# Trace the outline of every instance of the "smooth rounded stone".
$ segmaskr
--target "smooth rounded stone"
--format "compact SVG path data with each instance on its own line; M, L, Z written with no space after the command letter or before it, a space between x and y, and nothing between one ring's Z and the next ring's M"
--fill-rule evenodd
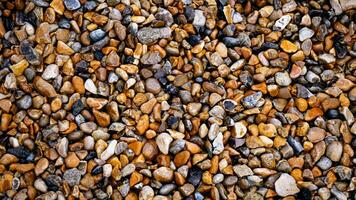
M158 94L162 89L160 84L158 80L154 78L148 78L145 82L145 87L146 91L154 94Z
M313 127L309 129L307 136L308 140L313 143L316 143L321 141L325 138L326 134L325 130L317 127Z
M275 190L278 195L284 197L292 195L294 195L300 191L298 187L297 186L295 179L293 177L286 173L282 173L278 179L276 181L274 185L275 185Z
M78 185L81 179L81 174L79 170L75 168L71 169L69 169L65 171L63 175L63 179L71 186Z
M95 145L95 142L93 137L91 136L86 136L83 141L84 145L84 149L87 150L93 150Z
M91 32L90 32L89 36L92 41L95 42L96 42L103 39L106 35L105 31L104 31L101 29L97 29L95 30Z
M165 167L161 167L157 169L153 172L153 174L154 178L158 181L164 183L171 182L173 179L173 170L169 168Z
M303 28L299 30L299 40L303 42L304 41L307 39L309 39L313 37L314 33L314 31L313 30L306 27L303 27Z
M88 79L86 80L84 85L86 90L93 94L97 94L98 92L98 90L96 86L92 80L90 79Z
M80 0L65 0L63 1L65 6L67 9L73 11L71 10L76 10L80 8L81 6L80 2L78 1Z
M158 8L158 10L155 15L155 18L158 20L164 21L166 26L171 26L173 24L174 20L172 14L167 10L162 8Z
M48 188L45 182L45 180L44 182L41 178L37 178L39 179L36 179L34 183L34 187L39 191L44 193L47 192Z
M285 15L283 16L276 21L273 27L273 29L277 31L281 31L285 29L285 28L290 22L292 18L290 15Z
M331 160L335 162L338 162L341 158L343 151L343 144L338 141L332 141L327 147L326 152L326 156Z
M170 145L173 140L173 138L167 133L163 133L159 134L156 138L156 143L159 149L163 154L167 155L169 153L169 149Z
M316 163L318 164L315 164L323 170L327 170L331 168L330 167L332 166L332 161L328 158L324 156Z
M27 110L28 109L32 106L32 100L31 96L27 95L26 95L22 97L18 100L17 100L16 104L19 109Z
M122 176L125 177L129 175L130 175L135 171L136 167L134 164L130 163L131 164L126 165L121 171Z
M275 80L278 85L283 86L288 86L292 83L292 79L290 78L289 73L285 71L286 72L277 72L275 75Z
M229 176L225 177L225 178L223 182L224 185L228 186L235 185L237 183L238 179L236 176Z
M58 76L59 74L59 69L58 65L54 64L51 64L47 66L43 72L41 77L46 80L49 80L54 78Z
M139 193L139 199L142 200L152 200L155 194L154 195L154 191L149 185L148 187L147 185L143 187Z
M158 193L162 195L167 195L177 188L178 187L174 184L165 184L167 185L163 185L160 189Z
M185 140L181 139L177 139L179 140L175 140L170 146L170 150L169 148L170 153L175 154L176 154L181 151L185 148Z
M38 76L36 76L33 81L33 84L37 91L38 90L43 96L47 97L52 98L56 96L57 94L56 90L54 89L53 85L52 85L45 80Z
M111 156L115 154L115 149L117 144L117 140L113 140L111 141L110 141L107 147L102 153L100 157L100 159L104 160L108 160Z
M213 183L216 184L221 183L224 179L224 175L220 173L215 175L214 175L213 179Z

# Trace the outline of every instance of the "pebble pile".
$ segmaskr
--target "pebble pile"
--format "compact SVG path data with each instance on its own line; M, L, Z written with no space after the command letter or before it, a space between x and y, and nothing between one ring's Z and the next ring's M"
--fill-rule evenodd
M153 200L233 200L237 199L252 200L273 199L296 200L343 200L356 199L356 42L356 0L0 0L0 199L29 199L52 200L76 199Z

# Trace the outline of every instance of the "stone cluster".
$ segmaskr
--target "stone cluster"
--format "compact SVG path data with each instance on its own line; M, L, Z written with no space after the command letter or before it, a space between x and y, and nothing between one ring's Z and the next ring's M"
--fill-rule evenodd
M0 199L28 199L53 200L57 199L172 200L186 199L193 200L255 200L270 199L301 200L356 199L356 118L356 0L0 0Z

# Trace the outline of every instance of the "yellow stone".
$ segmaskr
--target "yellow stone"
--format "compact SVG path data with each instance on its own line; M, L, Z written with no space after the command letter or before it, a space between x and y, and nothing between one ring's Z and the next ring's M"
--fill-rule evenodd
M24 59L19 62L11 66L10 67L13 72L15 76L19 76L23 74L24 70L29 66L29 62L28 64L27 60Z
M297 45L296 45L293 43L287 40L282 40L281 45L280 43L280 47L286 52L289 53L293 53L297 51L298 49Z
M72 55L74 53L73 49L71 49L68 45L61 41L58 41L57 45L57 49L56 49L59 54L68 55Z
M63 0L53 0L50 5L50 7L52 7L56 13L61 14L59 15L63 15L65 9L64 5Z

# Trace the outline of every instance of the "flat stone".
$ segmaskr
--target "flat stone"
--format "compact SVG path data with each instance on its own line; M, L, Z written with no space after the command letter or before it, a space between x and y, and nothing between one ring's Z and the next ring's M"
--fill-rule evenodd
M155 42L159 39L164 38L168 38L170 37L172 33L171 29L166 27L164 28L154 28L146 27L140 29L137 34L137 37L141 43L146 44L150 44Z

